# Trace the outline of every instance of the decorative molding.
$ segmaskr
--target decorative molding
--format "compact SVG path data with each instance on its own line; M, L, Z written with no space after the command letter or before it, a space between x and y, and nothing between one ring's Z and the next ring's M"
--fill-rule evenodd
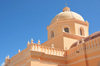
M81 59L72 63L68 64L64 64L69 66L70 66L70 65L79 63L80 62L85 61L85 57L84 59ZM95 56L87 58L88 61L91 60L98 58L100 58L100 55L96 56Z

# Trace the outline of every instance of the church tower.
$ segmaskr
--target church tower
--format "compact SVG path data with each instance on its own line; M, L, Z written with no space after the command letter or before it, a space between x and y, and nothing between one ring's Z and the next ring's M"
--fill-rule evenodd
M55 16L51 22L51 24L47 27L48 33L48 41L42 44L43 45L50 47L58 48L61 49L68 50L72 44L78 40L88 36L88 31L89 25L87 21L84 21L83 17L80 15L72 11L71 11L69 7L66 7L62 10L64 11Z

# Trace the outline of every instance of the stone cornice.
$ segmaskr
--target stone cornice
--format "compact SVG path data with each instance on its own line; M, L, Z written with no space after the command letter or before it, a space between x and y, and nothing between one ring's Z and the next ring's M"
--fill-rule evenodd
M74 39L79 40L83 38L85 38L77 35L66 33L64 31L63 36L66 37Z
M73 18L74 19L69 19L65 20L67 19L59 20L58 21L53 23L54 24L50 24L47 28L47 30L49 26L50 27L57 25L56 24L66 23L69 22L78 23L84 25L89 26L89 24L86 20L86 23L85 21L81 21Z
M49 55L44 53L31 51L31 55L32 59L34 59L38 61L43 61L47 62L48 60L48 62L57 63L57 64L61 63L65 64L65 60L66 61L65 57L55 56L53 55Z

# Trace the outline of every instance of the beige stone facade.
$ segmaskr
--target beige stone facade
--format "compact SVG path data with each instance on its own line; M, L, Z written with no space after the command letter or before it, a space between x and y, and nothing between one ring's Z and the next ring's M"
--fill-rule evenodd
M55 16L51 22L51 24L47 27L48 33L48 41L47 41L40 45L40 41L38 41L38 44L35 44L32 39L30 44L28 41L27 48L21 51L19 49L18 54L17 54L11 58L7 57L6 56L5 62L5 66L100 66L100 32L95 32L94 34L90 35L89 34L89 26L88 22L84 20L82 16L76 13L71 11L69 7L65 7L62 12Z

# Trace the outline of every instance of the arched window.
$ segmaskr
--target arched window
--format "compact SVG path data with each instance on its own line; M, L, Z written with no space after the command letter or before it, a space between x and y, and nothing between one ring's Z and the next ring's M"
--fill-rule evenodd
M69 28L67 26L65 29L64 27L64 32L70 33L69 32Z
M83 36L84 36L84 30L81 26L80 31L80 35Z
M82 32L81 28L80 31L80 35L83 35Z
M55 37L54 36L54 32L52 30L51 32L51 38Z

